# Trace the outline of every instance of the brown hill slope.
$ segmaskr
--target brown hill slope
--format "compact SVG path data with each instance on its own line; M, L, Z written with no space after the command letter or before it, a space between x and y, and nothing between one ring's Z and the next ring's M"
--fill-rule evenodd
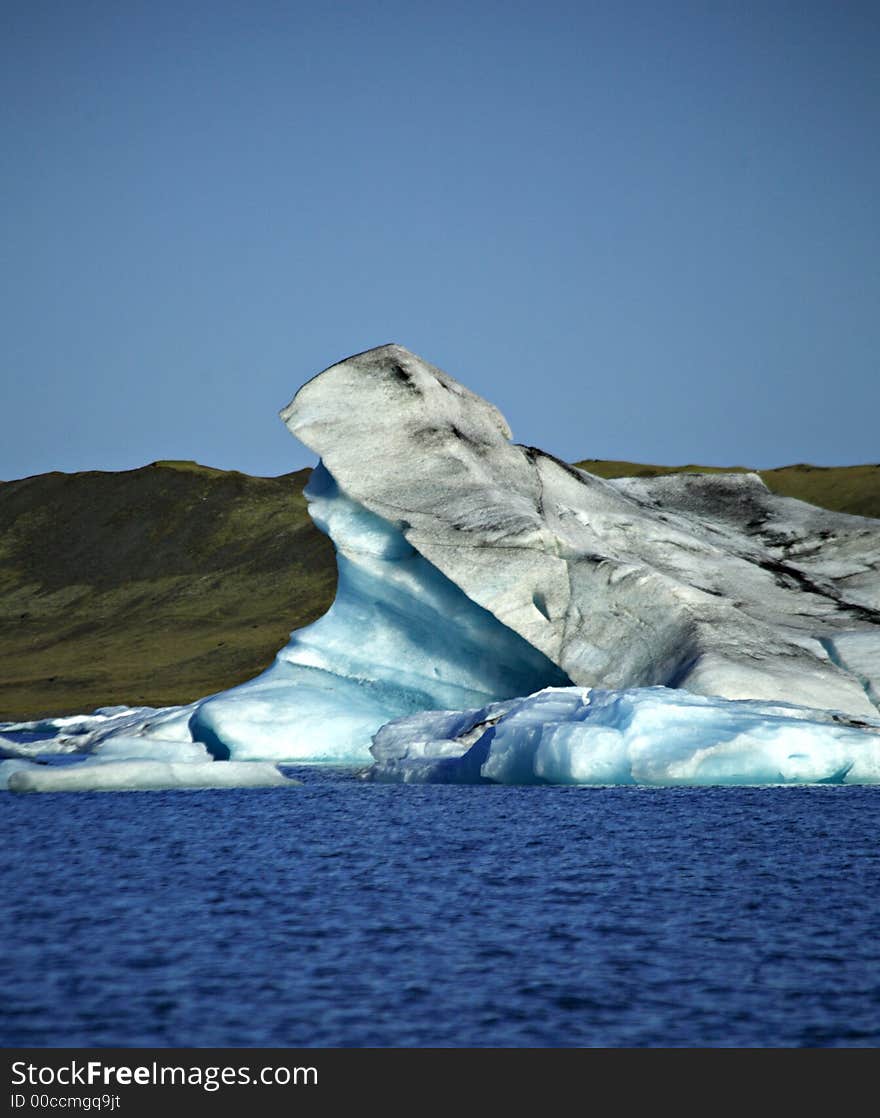
M332 545L310 522L302 492L309 470L273 478L257 478L183 462L158 462L141 469L116 473L47 474L0 484L0 720L78 712L116 703L159 705L188 701L250 678L268 664L292 631L321 615L332 601L336 580ZM796 466L760 472L771 490L837 510L880 517L880 466L826 468ZM697 471L700 467L660 467L632 463L589 460L578 465L603 477Z
M159 462L140 469L117 473L48 474L0 484L0 719L75 712L119 702L159 705L186 701L247 679L267 665L290 632L325 612L336 590L333 547L309 520L302 492L309 470L266 480L181 462Z

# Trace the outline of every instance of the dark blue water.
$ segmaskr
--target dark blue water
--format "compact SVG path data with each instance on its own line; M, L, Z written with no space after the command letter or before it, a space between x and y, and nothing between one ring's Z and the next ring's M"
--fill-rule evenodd
M341 773L310 774L305 789L0 796L5 849L2 865L3 947L2 1045L361 1046L877 1045L880 1041L880 788L833 788L647 790L364 785Z

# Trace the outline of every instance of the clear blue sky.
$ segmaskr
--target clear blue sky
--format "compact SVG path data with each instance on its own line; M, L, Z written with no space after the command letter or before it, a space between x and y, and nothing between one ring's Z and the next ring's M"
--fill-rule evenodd
M314 461L285 431L276 413L311 374L351 353L389 341L401 342L498 404L518 439L564 456L770 466L799 461L829 464L880 461L880 9L878 3L668 2L248 2L3 0L0 12L2 135L2 427L0 479L45 471L131 468L159 458L185 458L259 474L279 474Z

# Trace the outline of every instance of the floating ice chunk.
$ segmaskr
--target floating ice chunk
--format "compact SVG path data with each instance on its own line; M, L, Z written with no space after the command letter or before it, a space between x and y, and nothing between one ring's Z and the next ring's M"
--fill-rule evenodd
M9 790L16 793L79 791L151 791L179 789L281 787L290 788L298 786L300 782L287 778L274 764L246 762L216 762L200 763L141 761L132 760L97 763L90 761L64 766L31 766L14 771L8 779Z
M151 753L145 752L147 741L193 743L188 727L194 705L163 708L139 707L102 708L91 714L42 719L33 721L0 724L0 742L5 752L23 757L72 753L93 753L111 739L128 740L134 742L134 752L127 755L134 757L149 757ZM192 759L204 759L204 755L191 754Z
M482 712L438 713L391 724L377 734L373 748L376 761L369 778L387 781L537 784L741 785L791 783L880 783L880 719L853 719L830 712L788 704L714 698L661 687L612 691L583 688L549 689L509 704L475 741L470 735ZM438 750L436 741L459 725L464 733Z
M0 790L4 790L8 789L8 782L13 773L21 771L36 769L40 767L34 763L23 759L9 759L0 761Z
M96 732L102 729L115 732L133 724L142 722L152 716L163 712L152 707L131 707L117 706L109 708L100 708L91 714L52 717L28 721L4 723L4 729L10 732L29 734L36 736L56 738L66 734L77 735Z
M396 720L385 725L374 736L370 752L377 761L388 761L434 753L431 747L445 743L452 743L459 756L481 737L487 727L494 724L520 700L509 700L473 710L457 711L428 711Z

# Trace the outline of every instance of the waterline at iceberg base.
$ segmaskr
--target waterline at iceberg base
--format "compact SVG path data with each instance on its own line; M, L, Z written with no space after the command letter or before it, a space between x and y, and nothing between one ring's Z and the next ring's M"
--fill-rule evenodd
M13 790L111 788L110 764L126 766L120 788L179 787L184 764L206 772L232 761L222 777L191 774L197 786L260 782L241 762L259 762L267 782L285 781L276 763L359 765L379 781L677 785L880 782L880 523L771 495L756 474L696 475L606 482L532 448L515 445L504 419L490 404L400 346L383 346L334 365L305 385L282 415L292 432L321 457L306 493L314 521L336 545L339 579L336 600L324 618L294 634L269 668L255 680L188 705L158 710L114 708L87 716L0 725L1 769Z
M547 689L530 696L476 710L457 712L428 712L391 722L377 733L372 750L376 760L368 777L383 782L673 786L880 783L880 721L857 727L832 714L786 704L712 698L661 687L609 691L574 687Z

